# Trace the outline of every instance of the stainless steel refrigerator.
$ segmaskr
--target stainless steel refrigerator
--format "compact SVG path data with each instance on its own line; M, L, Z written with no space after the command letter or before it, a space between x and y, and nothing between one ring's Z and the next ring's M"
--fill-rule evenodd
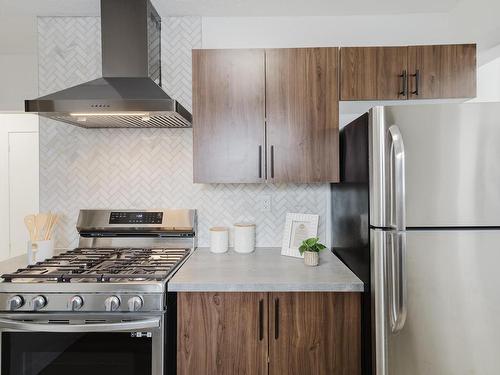
M342 129L340 139L341 183L331 185L333 251L365 282L366 288L363 301L363 370L365 374L388 375L500 375L500 103L466 103L376 107Z

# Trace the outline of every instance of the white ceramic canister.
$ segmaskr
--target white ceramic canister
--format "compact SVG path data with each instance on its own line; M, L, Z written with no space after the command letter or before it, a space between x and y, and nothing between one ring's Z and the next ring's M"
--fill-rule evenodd
M212 253L223 253L227 252L228 248L229 238L229 231L227 227L213 227L209 229L210 233L210 249Z
M41 262L45 260L54 256L54 242L51 238L51 240L28 241L28 249L27 253L28 259L28 264L32 265L38 262Z
M234 226L234 248L235 252L242 253L252 253L255 249L256 225L252 223L235 223Z

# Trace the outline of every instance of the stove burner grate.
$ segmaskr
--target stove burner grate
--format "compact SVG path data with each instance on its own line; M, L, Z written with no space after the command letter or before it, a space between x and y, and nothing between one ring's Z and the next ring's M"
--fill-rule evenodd
M186 248L76 248L41 262L19 269L13 273L1 275L5 282L96 282L160 281L165 279L171 271L186 257L190 250Z

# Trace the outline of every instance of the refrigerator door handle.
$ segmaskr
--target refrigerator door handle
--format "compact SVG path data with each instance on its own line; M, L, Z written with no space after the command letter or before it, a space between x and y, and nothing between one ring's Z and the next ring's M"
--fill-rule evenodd
M395 334L401 331L405 324L407 312L407 287L406 264L406 225L405 220L406 216L405 197L405 153L403 140L399 128L395 125L391 125L388 130L391 138L390 159L391 195L391 205L392 221L393 227L396 231L392 237L392 244L390 254L388 261L388 273L389 278L388 283L390 290L388 294L390 305L390 323L391 331Z
M388 263L388 290L390 324L391 332L395 334L399 333L405 325L407 313L407 288L406 265L406 232L397 232L392 235L390 254L387 259Z
M388 130L391 138L390 157L391 208L392 221L391 219L392 228L398 231L404 231L406 228L405 185L405 153L403 139L399 129L396 125L391 125Z

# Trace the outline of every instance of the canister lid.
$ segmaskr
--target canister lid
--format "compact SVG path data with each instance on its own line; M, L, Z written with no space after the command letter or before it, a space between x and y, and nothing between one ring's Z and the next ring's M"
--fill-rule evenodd
M213 227L209 228L209 231L228 231L228 228L226 227Z
M257 225L254 223L235 223L234 226L237 227L254 227Z

